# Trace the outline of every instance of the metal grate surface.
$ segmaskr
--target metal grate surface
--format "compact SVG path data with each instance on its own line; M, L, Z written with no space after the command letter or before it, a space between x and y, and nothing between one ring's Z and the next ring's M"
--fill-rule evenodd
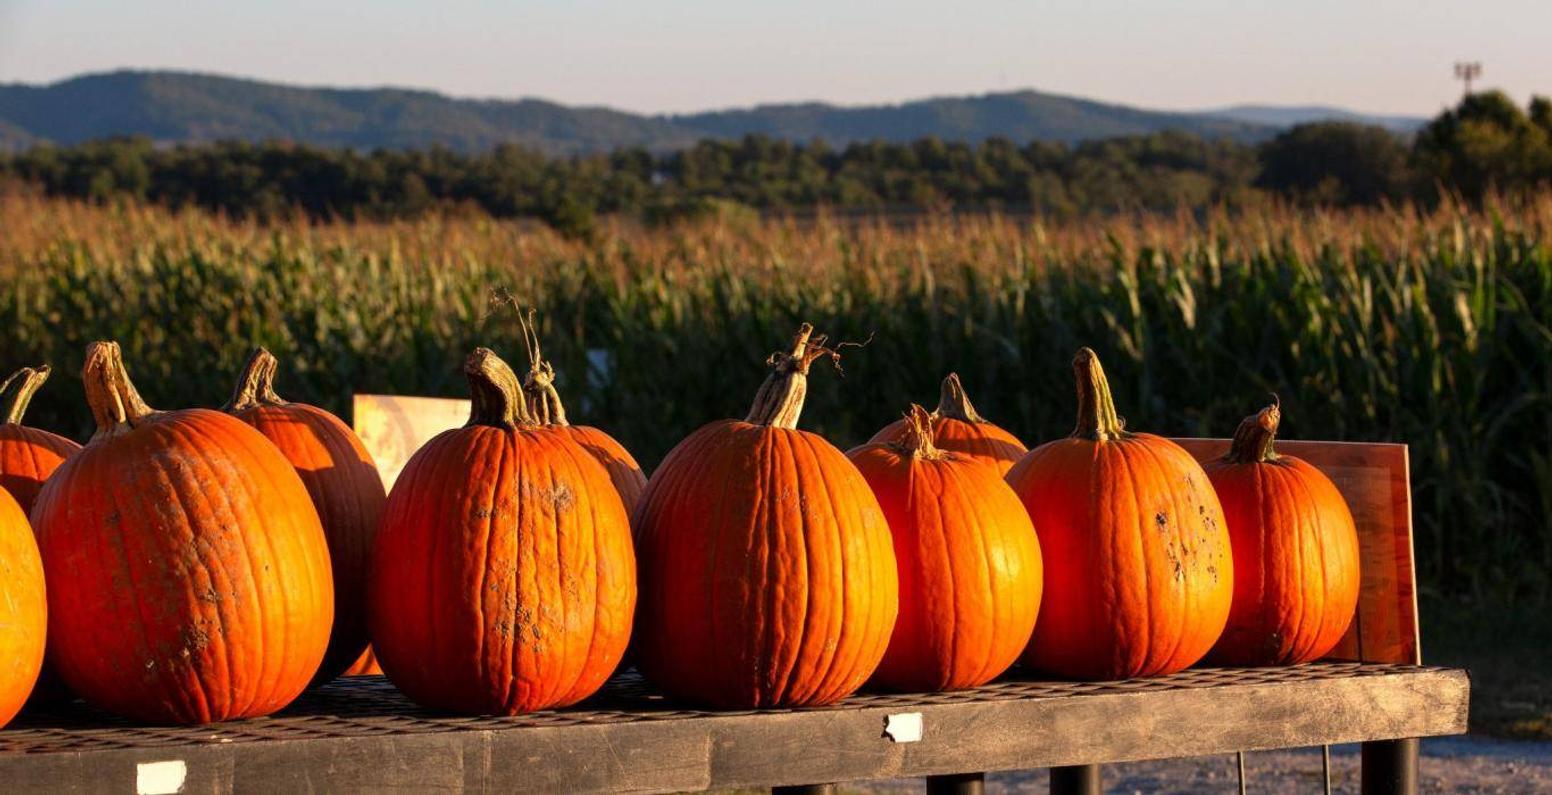
M197 727L142 726L80 704L55 711L20 716L9 728L0 731L0 756L310 739L348 738L389 735L677 720L724 716L788 712L795 710L709 711L682 708L653 691L637 673L618 674L597 695L575 707L514 717L467 717L427 711L411 703L382 676L344 678L303 696L287 709L271 717ZM1284 668L1233 669L1201 668L1163 677L1096 683L1011 678L976 689L938 694L863 693L828 707L804 708L809 711L873 708L912 710L936 705L1028 699L1063 699L1099 695L1342 679L1431 670L1420 666L1324 662Z

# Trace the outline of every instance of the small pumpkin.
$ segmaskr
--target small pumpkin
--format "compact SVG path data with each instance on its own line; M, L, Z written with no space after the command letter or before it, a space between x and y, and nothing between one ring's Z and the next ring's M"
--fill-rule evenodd
M4 727L17 713L28 699L39 677L43 663L48 613L44 572L36 543L26 515L17 502L6 490L0 488L0 727Z
M1332 481L1318 469L1297 457L1277 454L1273 445L1282 414L1275 402L1239 423L1229 452L1203 466L1222 504L1233 549L1235 586L1227 627L1208 658L1218 664L1244 666L1294 665L1318 659L1329 653L1345 634L1353 618L1359 595L1359 545L1356 527L1348 505Z
M336 416L318 407L284 400L273 389L279 361L263 347L255 349L241 372L232 398L222 409L258 430L285 456L300 477L320 517L328 545L334 588L334 620L329 647L312 683L321 684L334 679L352 665L367 648L365 595L372 545L387 495L372 457L355 433Z
M950 373L942 382L939 405L931 415L934 444L940 450L967 455L996 464L1000 474L1005 474L1027 451L1025 445L1013 434L981 417L971 403L957 374ZM909 431L909 420L900 419L884 427L870 439L869 443L885 443L902 439Z
M25 515L29 513L44 482L62 462L80 448L79 444L65 437L23 424L24 416L34 395L50 376L51 369L47 364L36 368L22 367L0 384L0 487L9 492ZM61 704L72 700L73 696L50 666L45 664L29 699L29 706L44 706Z
M645 675L675 699L725 708L786 707L834 703L856 690L870 677L885 652L898 608L898 581L888 524L867 482L843 454L818 435L797 429L811 362L833 352L803 323L788 350L771 357L772 369L745 419L713 422L694 432L673 449L649 481L636 515L642 588L635 653Z
M368 646L361 655L342 675L348 677L355 676L382 675L382 670L376 658L375 653L371 646Z
M1073 360L1078 389L1078 423L1071 436L1045 444L1029 452L1006 476L1029 512L1038 533L1045 564L1045 591L1037 624L1023 660L1032 667L1071 678L1109 680L1178 672L1200 660L1217 640L1227 620L1233 588L1233 561L1222 509L1203 469L1184 449L1162 437L1126 431L1118 417L1098 356L1084 347Z
M196 724L270 714L295 699L318 668L328 642L334 601L327 546L318 515L296 470L262 434L228 414L202 409L157 412L146 405L129 379L118 344L98 341L88 347L82 380L98 428L88 444L59 467L41 490L32 512L48 583L50 661L71 689L96 706L133 718L160 723Z
M51 432L22 425L24 416L34 395L49 377L51 370L46 364L37 368L23 367L0 383L0 486L7 490L25 512L29 512L44 482L63 461L81 447L76 442Z
M479 348L464 363L473 399L467 425L438 434L413 455L391 489L374 551L368 603L373 649L386 676L410 698L428 707L462 713L510 715L573 704L594 693L615 669L628 643L636 594L636 574L628 518L604 467L567 434L539 426L526 408L517 375L489 349Z
M636 460L621 443L605 432L595 427L571 425L554 384L555 371L551 363L544 359L531 313L522 323L529 356L530 368L523 385L525 397L536 422L570 436L605 467L629 514L633 513L646 484L646 477Z
M913 406L905 419L907 432L898 440L864 445L847 453L869 484L888 519L899 578L899 613L885 654L872 682L889 689L912 692L932 692L981 686L1000 675L1018 659L1034 629L1041 599L1042 569L1039 542L1027 513L994 464L962 453L942 451L934 446L932 417L921 406Z

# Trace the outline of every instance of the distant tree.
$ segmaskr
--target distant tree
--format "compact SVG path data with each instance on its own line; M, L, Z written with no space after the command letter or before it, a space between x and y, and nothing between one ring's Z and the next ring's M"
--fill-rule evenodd
M1336 205L1370 204L1404 198L1411 182L1406 145L1396 135L1380 127L1341 122L1320 122L1295 126L1264 144L1259 150L1260 172L1254 184L1287 198Z
M1545 99L1538 98L1532 101L1529 114L1521 110L1502 92L1490 91L1469 95L1453 110L1444 112L1419 132L1413 151L1413 160L1422 176L1445 189L1456 191L1469 200L1479 200L1492 189L1519 190L1552 181L1552 110Z

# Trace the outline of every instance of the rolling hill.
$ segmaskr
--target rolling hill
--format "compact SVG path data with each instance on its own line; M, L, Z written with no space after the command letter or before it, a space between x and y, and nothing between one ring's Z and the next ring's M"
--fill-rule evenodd
M443 146L462 151L480 151L502 143L518 143L553 154L592 152L630 146L667 150L686 146L702 138L736 138L753 132L794 140L824 139L836 145L867 139L912 140L926 136L974 142L998 135L1020 142L1036 139L1067 142L1170 130L1243 140L1261 140L1285 125L1269 108L1188 113L1155 111L1033 91L936 98L887 105L839 106L816 103L772 105L680 115L642 115L598 107L575 107L537 99L491 100L457 98L433 92L393 88L347 89L301 87L212 75L161 71L118 71L80 76L46 85L0 84L0 149L16 149L44 142L67 144L117 135L142 135L160 143L280 139L323 146L369 149Z

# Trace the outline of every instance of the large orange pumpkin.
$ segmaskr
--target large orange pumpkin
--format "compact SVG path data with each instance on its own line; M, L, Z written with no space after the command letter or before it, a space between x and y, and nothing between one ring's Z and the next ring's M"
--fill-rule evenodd
M480 348L464 364L473 396L469 424L435 436L411 458L393 486L375 547L369 601L372 647L386 676L410 698L428 707L472 714L515 714L572 704L594 693L615 669L629 640L637 580L627 514L603 466L566 434L538 426L526 409L517 375L491 351Z
M1344 635L1354 615L1359 593L1359 553L1357 531L1349 508L1334 484L1319 470L1299 458L1277 454L1272 446L1282 416L1276 402L1240 423L1228 454L1204 466L1223 507L1232 543L1235 575L1233 600L1227 626L1208 659L1218 664L1255 666L1300 664L1325 656Z
M38 368L23 367L0 384L0 486L9 491L25 512L29 512L44 482L64 460L81 447L74 441L47 431L22 425L23 418L33 396L50 375L50 368L45 365Z
M0 489L0 727L6 726L27 700L37 681L42 667L48 618L44 572L31 528L26 515L17 503L4 489Z
M772 357L773 369L744 420L718 421L697 430L673 449L649 481L636 515L642 585L636 651L643 672L675 699L720 707L743 708L824 704L840 700L866 682L885 652L898 608L898 580L887 522L866 481L844 455L818 435L796 429L812 360L829 352L804 323L788 352Z
M531 315L522 322L528 348L530 368L523 385L527 402L536 422L567 435L584 448L605 467L629 514L633 513L646 484L646 478L639 464L623 445L607 433L595 427L571 425L554 384L555 371L551 363L544 359Z
M23 367L0 384L0 488L6 489L19 505L24 514L30 513L33 503L46 480L65 459L80 449L80 445L70 439L44 430L23 425L24 416L33 396L49 377L51 370L46 364L37 368ZM72 696L52 668L46 665L32 690L29 704L34 706L60 704L71 700Z
M353 431L333 414L310 405L282 400L273 389L278 360L266 350L258 347L250 357L239 378L234 394L223 410L257 429L278 448L298 473L319 514L328 544L334 587L334 622L329 647L313 681L324 683L341 674L362 655L367 645L365 595L372 545L387 495L371 455Z
M145 404L128 378L117 343L100 342L89 345L82 379L98 429L88 444L59 467L38 496L32 515L48 580L50 661L72 690L101 708L147 721L192 724L269 714L293 701L316 671L329 639L333 602L328 552L317 512L295 470L262 434L231 416L211 410L154 411Z
M927 692L975 687L990 681L1012 666L1026 646L1040 608L1042 569L1039 543L1027 513L994 464L963 454L937 450L933 442L932 419L924 408L914 405L906 418L906 433L900 440L865 445L847 453L872 488L889 522L899 577L899 613L885 654L872 681L893 690Z
M934 443L938 449L972 456L996 464L1000 473L1005 474L1027 451L1025 445L1013 434L981 417L970 402L957 375L950 373L942 383L939 405L931 415ZM870 444L897 441L909 432L909 420L900 419L884 427L869 440Z
M1233 586L1233 562L1222 510L1203 470L1183 448L1161 437L1123 430L1098 358L1085 347L1073 361L1078 387L1078 424L1071 436L1035 448L1010 471L1007 478L1023 501L1037 529L1045 562L1045 589L1040 615L1024 660L1033 667L1072 678L1106 680L1177 672L1197 662L1216 642L1228 616Z

